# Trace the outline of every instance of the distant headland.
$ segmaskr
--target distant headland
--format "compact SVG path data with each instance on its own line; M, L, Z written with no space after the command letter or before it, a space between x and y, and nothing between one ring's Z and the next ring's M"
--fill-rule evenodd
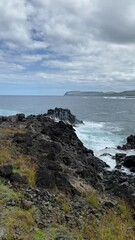
M110 96L112 97L115 96L113 97L118 96L124 96L131 97L135 97L135 90L132 90L130 91L114 92L113 91L107 92L90 91L69 91L64 94L64 96Z

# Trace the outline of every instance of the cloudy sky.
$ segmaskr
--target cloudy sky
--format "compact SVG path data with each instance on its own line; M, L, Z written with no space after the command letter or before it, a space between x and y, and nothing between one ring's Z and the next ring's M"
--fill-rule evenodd
M69 90L98 90L109 91L113 90L117 91L135 89L135 0L38 0L4 0L0 2L0 94L19 94L54 95L60 95Z

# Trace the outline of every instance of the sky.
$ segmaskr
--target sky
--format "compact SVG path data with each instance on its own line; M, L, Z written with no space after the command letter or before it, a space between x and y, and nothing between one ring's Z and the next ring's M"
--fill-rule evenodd
M9 95L62 95L67 91L79 90L96 91L116 91L131 90L135 89L135 0L38 0L4 0L0 2L0 94Z

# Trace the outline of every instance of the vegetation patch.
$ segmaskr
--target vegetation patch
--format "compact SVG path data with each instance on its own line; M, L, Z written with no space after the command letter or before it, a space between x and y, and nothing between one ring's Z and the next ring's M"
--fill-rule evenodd
M26 175L26 176L28 180L29 185L33 187L35 186L36 182L36 166L32 163L30 158L28 157L30 156L25 156L20 154L16 159L16 161L14 161L14 165L13 172L15 173L19 173L21 175Z
M27 133L27 130L26 129L14 128L0 128L0 134L17 134L15 133L23 134Z
M5 185L1 183L0 184L0 204L4 204L11 200L17 201L21 199L23 197L23 193L18 191L16 192L10 188L11 187Z
M60 194L55 198L57 199L55 199L59 206L61 206L65 214L69 214L71 210L70 197L66 195L62 194Z
M135 238L135 234L134 230L135 224L132 217L130 213L128 213L128 216L131 218L127 218L123 219L123 215L119 216L115 211L110 211L106 214L105 214L101 217L99 226L97 226L97 233L99 237L100 240L109 240L107 239L114 240L134 240Z
M13 172L16 173L16 172L20 174L20 175L24 175L27 177L29 185L34 187L36 183L36 164L35 164L31 161L31 157L30 156L21 154L19 150L13 143L7 140L3 140L1 145L0 148L0 166L2 166L8 164L12 164L13 166Z
M47 240L47 235L46 237L45 231L42 230L38 228L35 230L34 239L35 240L41 240L46 239Z
M18 237L22 239L30 239L30 235L31 237L33 234L34 227L35 223L34 216L35 209L33 208L29 210L26 211L18 207L9 207L5 210L4 215L5 213L5 218L2 223L5 226L6 230L5 239L7 240L18 239Z
M91 205L93 206L91 207L98 208L99 206L99 198L96 192L94 191L88 191L90 192L86 192L85 196L86 202L90 204Z

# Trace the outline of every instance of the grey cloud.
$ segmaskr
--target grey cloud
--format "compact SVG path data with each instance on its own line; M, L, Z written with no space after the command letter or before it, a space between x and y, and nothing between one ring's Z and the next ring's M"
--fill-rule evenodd
M28 1L24 0L20 1L14 0L5 0L0 2L0 36L1 44L2 42L5 46L9 46L15 48L18 44L22 44L25 45L29 43L30 39L30 31L29 16L31 15L32 11L32 6L29 5Z
M65 1L59 0L38 0L40 1L33 0L32 3L36 10L35 13L35 23L34 25L38 33L42 35L47 41L49 40L51 44L54 44L54 38L56 44L60 44L64 42L64 44L73 45L77 44L82 43L87 45L89 41L93 38L98 41L106 41L114 43L122 44L127 43L131 43L135 42L135 33L134 29L135 25L135 16L134 18L135 5L133 0L101 0L77 0L72 1L66 0Z
M48 46L57 48L57 46L62 44L66 47L71 48L70 47L83 44L87 47L91 39L99 40L122 44L127 43L133 43L135 40L135 33L134 29L135 25L135 20L134 15L135 5L133 0L94 0L55 0L30 0L32 1L24 0L20 1L14 0L6 0L0 3L0 40L13 47L13 43L23 44L28 47L29 46L43 48Z
M31 78L46 82L59 82L63 83L66 81L85 84L97 84L106 86L123 85L127 86L128 82L130 86L134 86L135 73L134 69L135 63L134 54L135 56L135 49L134 45L135 41L135 19L134 15L135 5L133 0L56 0L5 0L0 2L0 42L6 46L7 50L0 52L1 70L3 65L8 68L9 75L11 79L16 79L15 72L19 79L25 80L25 68L27 69L27 73L26 77L27 81ZM44 50L45 49L50 50L52 54L45 53L44 56L38 52L38 49ZM37 69L32 71L32 64L37 63ZM56 57L64 55L66 60L64 61Z
M135 19L134 14L135 8L135 4L133 0L118 0L120 1L114 0L103 0L101 1L97 0L97 8L93 14L92 19L93 17L93 27L97 30L94 32L96 32L95 36L98 40L103 39L101 40L109 41L113 43L123 44L126 43L134 43L135 41L135 30L134 32L135 26Z

